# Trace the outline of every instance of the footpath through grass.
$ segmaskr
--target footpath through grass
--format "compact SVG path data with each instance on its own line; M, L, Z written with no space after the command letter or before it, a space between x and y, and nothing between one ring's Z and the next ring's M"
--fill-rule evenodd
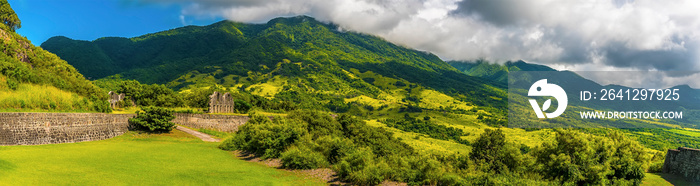
M145 185L298 185L325 185L321 181L311 178L304 178L293 173L268 167L257 163L240 160L229 152L217 149L218 143L203 142L199 139L177 130L167 134L141 134L134 132L130 132L116 138L100 141L65 144L58 144L31 146L0 146L0 185Z

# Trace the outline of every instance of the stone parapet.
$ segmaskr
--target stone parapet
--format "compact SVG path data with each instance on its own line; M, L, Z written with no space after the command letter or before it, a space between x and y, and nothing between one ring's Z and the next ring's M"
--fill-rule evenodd
M0 145L32 145L62 143L70 143L108 139L122 134L128 131L128 118L134 117L134 114L115 114L93 113L0 113Z

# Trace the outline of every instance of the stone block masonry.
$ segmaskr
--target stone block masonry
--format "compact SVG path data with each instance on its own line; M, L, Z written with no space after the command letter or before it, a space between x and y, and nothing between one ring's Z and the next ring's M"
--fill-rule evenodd
M0 113L0 145L36 145L45 144L68 143L101 140L108 139L122 134L128 131L128 119L134 117L136 114L114 114L92 113ZM246 116L226 115L192 114L175 113L176 118L172 122L192 128L198 128L213 129L226 132L234 132L238 130L238 127L246 123L250 118Z
M0 145L32 145L62 143L70 143L86 141L103 140L118 136L128 131L128 118L134 117L134 114L114 114L92 113L0 113Z
M236 132L238 129L238 127L244 124L249 120L249 116L223 115L197 114L175 113L176 118L171 122L193 128L215 129L216 130L226 132Z
M664 172L682 176L687 178L693 181L700 182L700 149L694 149L688 148L680 147L677 149L669 149L667 153L663 168Z

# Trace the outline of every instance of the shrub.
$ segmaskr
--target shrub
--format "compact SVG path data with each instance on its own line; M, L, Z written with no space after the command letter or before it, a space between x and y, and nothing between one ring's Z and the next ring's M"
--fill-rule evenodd
M342 130L342 126L328 114L312 111L306 110L301 111L295 111L291 113L289 117L303 121L308 124L307 126L308 132L312 135L314 139L326 135L341 136L343 132Z
M286 151L280 155L283 167L287 168L298 169L313 169L328 166L328 163L325 158L321 153L314 151L305 146L297 147L295 146L290 148Z
M234 102L234 104L235 110L241 113L248 113L252 106L247 102L243 100L238 100L237 98Z
M108 113L112 112L112 110L108 101L96 97L92 97L91 99L93 103L92 108L95 111L104 113Z
M137 116L128 120L132 128L139 130L145 130L151 132L167 132L171 131L175 124L170 121L175 118L172 110L158 107L146 107L141 111L137 111Z
M327 161L333 164L337 163L339 161L350 153L352 149L356 148L352 141L346 138L326 136L322 136L316 140L319 146L319 149L323 154L326 158Z
M233 137L226 140L218 147L225 150L244 150L252 153L264 159L269 158L277 158L284 150L303 136L307 134L305 123L299 121L286 118L277 117L272 120L263 115L251 114L251 119L244 125L242 125Z
M573 131L567 130L558 130L556 138L554 142L545 143L539 148L535 148L534 154L540 173L546 178L552 180L558 180L562 183L571 183L579 185L597 185L611 183L614 185L619 184L631 183L636 185L641 183L644 176L644 166L643 162L648 162L649 158L644 151L643 147L636 142L630 140L618 133L612 133L609 138L594 136Z
M361 148L356 150L340 161L334 168L338 175L346 180L350 181L355 184L362 185L376 185L380 183L384 180L384 173L382 168L387 168L388 170L388 165L386 163L382 162L378 164L374 159L374 154L369 149Z
M373 153L382 156L386 156L394 154L401 155L410 155L414 153L413 148L393 137L393 133L389 132L384 129L367 126L365 122L347 114L340 114L336 119L337 122L341 124L345 137L351 139L354 144L371 148Z
M511 169L519 168L522 163L523 159L520 149L516 148L511 144L507 144L505 140L506 139L501 129L493 130L489 129L485 129L485 132L474 142L472 150L469 155L470 159L485 166L486 171L493 171L497 173L507 172Z
M662 172L663 168L663 166L664 162L662 161L660 162L656 162L651 164L648 170L648 172L654 173L658 173Z
M171 89L168 88L164 85L153 84L153 85L142 84L135 80L125 80L120 83L118 88L117 88L116 92L124 93L126 95L125 100L133 100L136 105L145 106L172 107L183 106L183 99Z
M347 179L355 184L360 185L377 185L382 182L385 178L385 174L390 170L389 166L383 162L378 162L380 163L367 165L365 168L355 172L351 172Z
M17 89L19 85L18 81L12 78L8 78L6 84L7 82L7 86L12 90L17 90Z

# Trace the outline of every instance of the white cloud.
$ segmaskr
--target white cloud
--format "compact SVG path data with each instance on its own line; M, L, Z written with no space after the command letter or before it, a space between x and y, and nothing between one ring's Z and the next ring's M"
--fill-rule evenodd
M700 44L700 1L687 0L671 1L639 0L548 0L534 1L512 0L411 0L404 1L388 0L276 0L265 1L247 0L177 0L173 1L155 0L144 0L148 2L175 2L183 5L183 16L219 15L231 20L245 22L264 22L275 17L305 14L321 20L334 22L347 29L378 35L390 41L418 49L431 51L445 59L467 60L485 58L495 61L522 59L550 65L569 66L599 66L606 68L674 70L700 70L699 60Z

